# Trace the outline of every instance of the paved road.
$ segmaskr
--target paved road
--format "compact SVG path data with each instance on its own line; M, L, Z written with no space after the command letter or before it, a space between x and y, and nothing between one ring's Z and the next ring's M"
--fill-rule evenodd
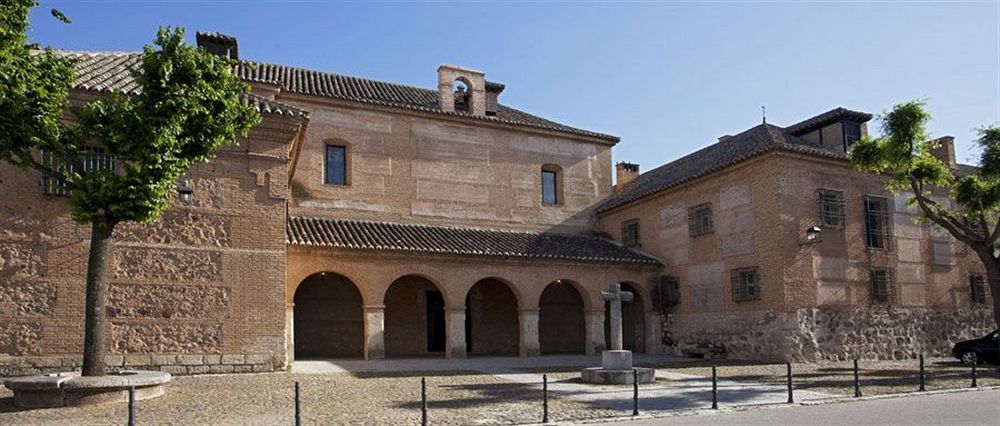
M881 399L818 405L760 409L738 412L728 412L681 416L628 422L639 425L868 425L1000 425L1000 389L987 391L963 392Z

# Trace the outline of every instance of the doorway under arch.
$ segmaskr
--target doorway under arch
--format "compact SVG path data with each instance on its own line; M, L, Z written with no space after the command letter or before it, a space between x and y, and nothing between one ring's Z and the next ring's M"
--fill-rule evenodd
M394 357L443 355L446 347L445 304L442 292L428 279L414 275L407 275L394 281L387 290L385 296L385 339L386 357Z
M551 283L543 290L539 302L539 342L541 354L580 354L586 352L586 332L584 314L584 303L580 292L569 282L565 280L558 280Z
M621 282L621 290L630 292L634 295L634 299L630 302L622 302L622 337L623 349L639 353L645 353L645 323L644 308L642 294L638 291L636 286L630 283ZM610 350L610 306L609 302L605 302L605 318L604 325L605 341Z
M335 273L324 272L310 275L297 287L293 300L293 335L295 358L358 358L364 356L364 318L362 297L355 284L348 278Z
M478 281L469 291L466 298L466 348L468 353L474 355L517 355L519 348L519 334L518 303L515 294L507 284L497 279L488 278Z

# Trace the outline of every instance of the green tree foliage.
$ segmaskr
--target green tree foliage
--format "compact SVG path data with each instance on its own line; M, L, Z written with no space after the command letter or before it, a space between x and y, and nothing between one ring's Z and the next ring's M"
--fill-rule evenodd
M49 49L39 50L25 40L29 13L36 0L6 0L0 8L0 160L58 177L65 182L73 219L79 223L92 225L91 251L88 266L87 291L87 334L85 338L84 375L103 375L104 299L112 231L122 221L148 222L157 218L170 204L176 182L193 165L210 160L221 146L235 142L261 120L258 113L239 99L250 87L233 73L233 61L204 52L183 42L184 29L160 28L152 46L146 46L141 54L142 66L131 73L139 88L138 93L115 93L77 108L70 105L69 96L74 77L72 62ZM96 148L115 159L114 166L83 172L65 167L91 155ZM69 22L60 12L52 11L55 18ZM40 151L51 155L43 160Z
M866 138L854 144L849 155L852 165L859 170L888 176L887 188L897 193L907 191L913 194L908 203L919 207L925 219L946 230L957 239L972 248L985 266L993 298L995 320L1000 326L1000 260L995 256L1000 234L1000 127L983 127L978 130L979 138L975 141L981 149L977 170L970 173L958 173L931 153L938 147L938 141L930 139L925 127L931 118L922 101L913 101L897 105L883 114L879 119L883 136L878 138ZM947 205L937 202L930 196L936 192L953 200Z

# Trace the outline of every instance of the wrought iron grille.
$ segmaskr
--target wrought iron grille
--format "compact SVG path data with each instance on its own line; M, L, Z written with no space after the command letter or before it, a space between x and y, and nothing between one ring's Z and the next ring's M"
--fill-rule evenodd
M872 302L876 304L889 304L893 302L894 293L893 289L894 285L893 272L891 268L879 268L870 268L870 297Z
M867 248L889 250L890 248L891 224L891 217L888 206L888 199L881 197L874 197L866 196L864 199L865 223L866 229L865 236Z
M43 165L64 175L83 174L98 170L117 170L118 162L116 158L104 153L103 149L97 148L87 149L88 153L64 164L60 160L56 153L44 150L40 151L40 160ZM40 178L40 187L43 194L64 196L69 194L67 183L62 177L42 172Z
M760 300L760 277L756 267L745 267L731 270L732 292L734 302L740 302Z
M690 207L688 211L689 227L689 236L694 237L711 233L712 231L711 204L709 202L692 207Z
M845 208L844 193L840 191L825 189L819 189L818 192L820 223L823 228L840 229L844 228L845 218Z

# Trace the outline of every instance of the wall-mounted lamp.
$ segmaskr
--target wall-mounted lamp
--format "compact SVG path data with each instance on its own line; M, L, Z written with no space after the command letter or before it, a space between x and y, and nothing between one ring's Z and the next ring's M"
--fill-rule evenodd
M186 207L191 207L193 203L193 190L190 185L190 181L185 179L177 189L178 194L182 203Z
M822 229L815 225L806 229L805 234L805 241L800 243L800 245L812 244L820 242L820 238L822 231Z

